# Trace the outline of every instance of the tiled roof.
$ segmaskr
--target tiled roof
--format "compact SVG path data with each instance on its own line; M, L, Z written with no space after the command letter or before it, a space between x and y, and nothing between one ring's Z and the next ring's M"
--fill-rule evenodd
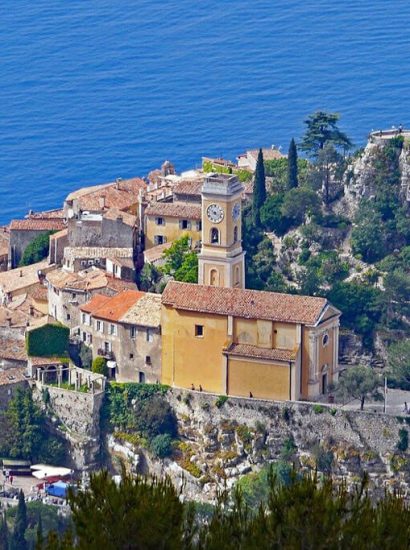
M232 344L229 348L225 353L228 355L244 357L257 358L261 359L283 361L290 361L295 359L296 355L295 350L268 349L246 344Z
M146 293L121 317L120 321L123 323L140 325L150 327L159 327L161 319L161 295L150 293Z
M57 239L64 238L68 236L68 228L66 228L64 229L52 234L50 237L52 239Z
M25 347L25 343L24 339L13 338L2 335L0 335L0 358L4 359L13 360L23 361L27 360L27 355Z
M138 198L139 190L146 190L146 185L145 181L139 178L131 178L133 179L121 180L117 183L115 182L81 189L72 193L67 197L66 201L77 200L81 210L100 211L100 198L104 197L105 201L105 208L117 208L121 210L128 208L138 202Z
M103 218L115 221L120 217L122 218L122 222L126 225L133 227L137 224L137 220L136 216L126 212L121 211L117 208L111 208L105 212Z
M273 160L282 158L286 157L277 149L273 148L263 148L262 151L264 160ZM251 150L247 151L247 154L251 156L255 159L257 159L259 153L259 149L253 149L255 150Z
M95 294L89 301L81 306L80 305L80 310L83 312L87 313L92 314L105 304L107 302L111 300L111 297L99 294Z
M27 218L36 219L49 219L64 218L64 211L61 209L55 209L53 210L46 211L40 212L31 212L27 217Z
M157 216L172 217L181 219L196 220L201 220L201 206L193 205L189 205L185 203L173 202L175 203L158 202L153 203L146 209L145 214L148 216Z
M115 296L103 302L101 299L101 305L98 307L93 307L92 312L92 316L105 320L117 322L121 320L121 319L134 304L144 296L143 292L131 290L126 290L121 292Z
M27 377L25 375L26 369L23 367L13 367L15 368L6 369L0 372L0 386L3 386L22 382L27 381Z
M108 279L104 271L97 268L89 268L89 269L78 272L77 273L67 272L62 269L58 269L48 274L47 275L47 279L53 287L61 289L76 290L88 291L106 287L108 283Z
M160 245L155 246L144 251L144 261L147 263L154 263L162 259L164 251L168 249L172 245L172 241L170 242L164 243Z
M12 292L26 288L39 282L38 273L40 270L45 274L51 270L55 269L55 265L50 265L47 259L40 262L30 265L3 272L0 272L0 292Z
M48 299L48 288L42 285L38 285L40 286L37 286L33 289L29 291L30 296L35 300L43 301L47 301Z
M29 360L33 366L49 366L58 365L62 364L61 358L57 357L46 357L30 356Z
M312 325L317 322L327 303L325 298L294 295L270 292L241 289L216 287L171 281L167 285L163 294L162 303L179 309L223 315L232 315L238 317L256 319L266 319L281 322L298 323Z
M54 230L59 231L65 228L65 224L62 219L46 219L28 218L30 219L18 220L13 220L10 224L10 230L13 231L19 230L30 231L52 231Z
M125 280L115 278L111 276L107 275L107 289L116 292L114 293L121 292L124 290L134 290L134 291L138 290L138 289L137 285L133 282Z
M173 189L174 194L192 195L201 197L201 191L203 182L203 178L199 179L191 180L184 180L175 185Z

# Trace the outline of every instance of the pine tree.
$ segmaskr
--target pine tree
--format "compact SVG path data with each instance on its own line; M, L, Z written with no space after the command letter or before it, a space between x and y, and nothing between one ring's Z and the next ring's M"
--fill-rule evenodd
M27 516L27 510L25 500L24 492L20 490L18 499L18 503L14 529L11 541L10 550L27 550L28 546L25 537L25 533L28 525Z
M265 202L266 198L266 184L264 164L262 149L259 149L258 157L256 166L253 193L253 207L252 211L254 224L256 225L260 225L260 210Z
M294 138L292 138L289 146L288 157L288 178L287 185L288 189L290 189L298 187L298 167L297 150Z
M8 550L9 548L9 535L5 512L2 519L1 517L0 520L0 550Z

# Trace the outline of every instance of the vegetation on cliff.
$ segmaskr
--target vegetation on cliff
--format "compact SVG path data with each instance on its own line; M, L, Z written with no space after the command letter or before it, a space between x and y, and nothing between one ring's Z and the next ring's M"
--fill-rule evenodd
M267 478L268 496L264 505L252 508L247 505L240 490L236 491L233 501L229 503L227 494L223 494L207 520L199 519L193 504L182 502L177 491L168 479L161 480L129 477L124 471L119 485L104 472L91 475L90 489L70 494L69 501L72 512L73 529L62 536L50 534L47 541L38 547L46 549L82 548L131 549L172 549L201 550L221 548L225 550L287 548L383 548L388 549L407 548L410 537L410 509L400 495L387 495L377 503L373 504L365 490L366 480L350 493L345 486L335 486L330 479L325 478L319 483L318 477L299 477L293 474L288 484L278 484L272 474Z

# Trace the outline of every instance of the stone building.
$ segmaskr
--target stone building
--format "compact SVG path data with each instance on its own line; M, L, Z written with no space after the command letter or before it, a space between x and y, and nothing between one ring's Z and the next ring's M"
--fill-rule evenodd
M201 207L195 204L160 202L156 202L148 206L145 211L145 248L146 250L159 245L179 239L184 235L188 235L192 241L192 247L199 246L201 238Z
M65 227L65 223L62 217L62 211L57 211L61 213L61 216L53 218L30 217L23 220L13 220L10 224L9 228L10 234L9 244L8 263L9 269L16 268L19 264L28 245L36 238L40 235L49 233L51 231L62 231Z
M32 290L42 285L44 280L45 275L55 269L55 265L50 265L47 260L43 260L43 261L30 265L0 273L0 305L5 305L18 296L26 295L28 293Z
M12 367L4 370L0 369L0 410L6 409L9 402L12 398L17 388L26 388L29 384L25 368L19 367Z
M161 366L161 333L160 329L161 307L161 295L127 290L111 298L98 294L94 296L89 302L80 307L81 314L80 335L82 341L92 349L93 358L99 355L107 357L110 377L122 382L140 382L155 383L160 380Z
M338 336L340 312L330 305L325 298L292 295L235 288L225 288L174 282L169 282L162 296L162 383L177 387L202 389L210 392L229 395L282 400L313 399L327 392L329 384L336 382L338 375Z
M9 244L10 236L8 227L0 227L0 272L8 270L8 264Z
M68 272L60 268L47 275L48 293L48 306L49 314L62 323L66 325L74 332L78 330L80 319L79 307L89 301L92 296L97 293L112 296L125 289L137 289L136 285L133 283L116 279L107 275L103 270L95 267L90 268L77 272Z
M242 154L237 157L238 163L238 167L255 172L256 166L259 150L260 149L252 149L254 150L249 150ZM265 161L281 159L286 157L278 149L273 146L270 148L262 148L263 157Z

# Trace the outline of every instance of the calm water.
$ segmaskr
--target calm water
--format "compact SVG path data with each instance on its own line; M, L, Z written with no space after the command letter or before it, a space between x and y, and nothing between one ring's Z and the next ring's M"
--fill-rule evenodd
M410 11L409 0L342 0L238 0L234 1L150 0L2 0L0 7L0 223L24 214L29 207L36 209L58 206L72 187L109 181L118 176L144 175L167 158L175 162L178 171L200 164L202 155L222 155L232 159L246 147L276 144L287 148L291 136L301 137L304 117L317 108L340 111L343 127L358 144L362 144L369 129L409 123L410 45L408 34Z

